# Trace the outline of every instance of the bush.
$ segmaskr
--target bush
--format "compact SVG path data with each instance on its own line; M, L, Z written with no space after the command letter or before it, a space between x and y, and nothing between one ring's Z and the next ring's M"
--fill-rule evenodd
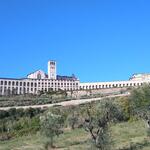
M19 120L14 122L11 130L13 130L10 132L14 133L15 136L21 136L31 134L33 134L40 130L40 122L39 117L35 117L31 119L29 118L24 117L24 118L19 119Z
M143 84L143 86L136 89L133 89L131 92L131 94L129 98L130 110L132 113L133 114L137 113L137 111L145 110L149 110L150 104L150 100L149 102L150 96L150 85L145 84L144 86Z
M117 99L116 103L118 104L122 111L123 117L123 121L128 121L129 120L131 116L130 111L130 107L129 98L127 97L119 97L121 98Z

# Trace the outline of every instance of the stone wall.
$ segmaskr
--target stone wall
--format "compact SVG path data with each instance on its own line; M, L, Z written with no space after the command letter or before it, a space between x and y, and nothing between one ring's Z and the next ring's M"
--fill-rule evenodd
M85 96L89 97L87 96L91 97L89 96L95 96L93 95L97 96L95 95L100 96L102 96L114 94L119 94L123 92L126 92L127 90L127 88L111 88L109 89L101 89L87 90L83 90L73 91L69 91L67 92L68 96L75 98L80 98Z

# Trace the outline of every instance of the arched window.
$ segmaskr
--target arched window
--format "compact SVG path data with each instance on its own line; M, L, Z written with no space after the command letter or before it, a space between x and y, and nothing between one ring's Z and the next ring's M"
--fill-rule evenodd
M11 85L11 81L10 80L8 84Z
M1 85L3 85L3 81L1 81Z
M22 86L22 82L20 82L20 86Z
M41 74L39 72L37 75L37 79L41 79Z

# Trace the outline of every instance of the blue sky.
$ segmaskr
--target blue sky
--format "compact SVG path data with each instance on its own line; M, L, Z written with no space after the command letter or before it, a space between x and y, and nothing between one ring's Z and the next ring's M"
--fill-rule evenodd
M129 76L135 73L141 73L150 72L150 8L150 0L0 0L0 77L24 77L29 73L39 69L41 69L47 72L47 61L50 59L57 60L58 74L63 75L70 75L73 73L79 77L81 81L102 81L123 80L127 80Z

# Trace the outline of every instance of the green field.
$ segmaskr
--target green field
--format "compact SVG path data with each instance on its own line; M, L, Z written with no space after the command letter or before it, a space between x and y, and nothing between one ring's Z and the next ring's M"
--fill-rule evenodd
M112 149L117 150L123 150L123 148L127 150L132 146L134 150L136 146L139 150L150 150L150 139L147 137L146 132L146 128L144 122L140 121L134 121L132 122L119 123L115 125L114 124L111 128L112 138ZM61 135L56 139L55 140L55 144L56 148L54 149L65 150L76 150L81 149L79 150L94 149L92 150L97 149L92 144L90 136L84 129L79 129L71 130L67 129L63 132L65 133ZM44 150L44 145L48 140L47 138L42 136L38 133L34 135L25 136L9 140L9 141L4 142L0 142L0 150Z

